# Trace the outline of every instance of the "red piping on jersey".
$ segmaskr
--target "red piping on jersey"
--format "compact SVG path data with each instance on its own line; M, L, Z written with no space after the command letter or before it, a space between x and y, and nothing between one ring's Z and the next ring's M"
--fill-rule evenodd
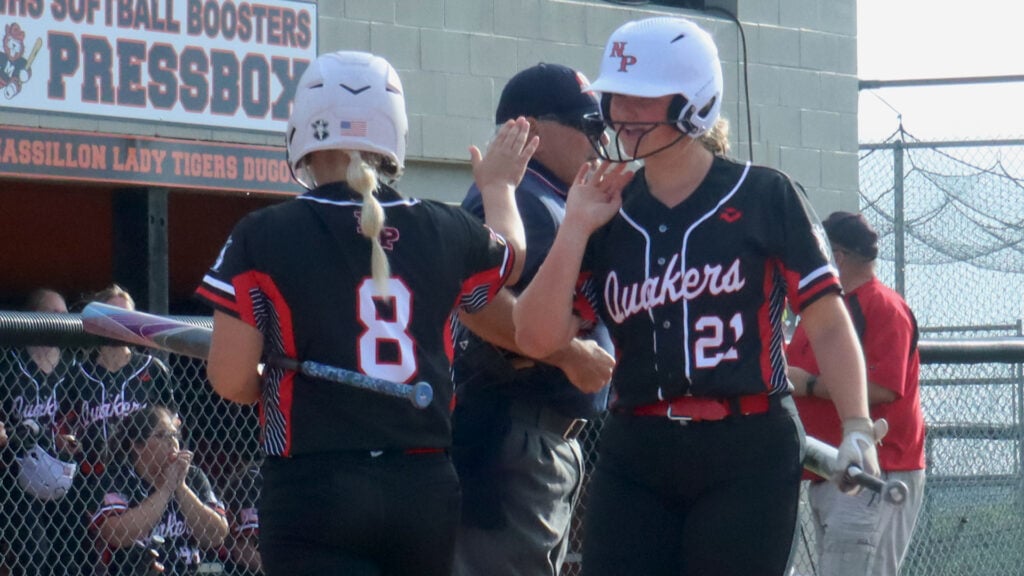
M833 276L831 282L821 282L815 285L811 290L804 293L801 305L801 310L809 304L812 303L827 293L832 292L839 294L841 291L838 281Z
M238 307L236 302L223 297L206 288L204 285L200 285L196 290L197 294L213 302L226 309L239 313Z
M814 282L803 290L799 290L800 277L798 273L785 268L784 275L787 286L790 305L796 314L800 314L806 306L828 292L833 291L837 293L841 291L838 280L833 273L823 274Z

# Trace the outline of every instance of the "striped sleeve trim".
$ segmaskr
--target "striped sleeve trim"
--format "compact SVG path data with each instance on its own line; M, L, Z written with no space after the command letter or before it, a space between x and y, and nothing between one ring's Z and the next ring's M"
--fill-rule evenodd
M499 268L493 268L471 276L463 283L461 295L458 302L460 307L468 313L472 313L478 311L488 304L504 284L504 279Z
M825 295L831 293L841 294L841 287L835 269L827 264L800 278L796 278L796 274L790 270L787 274L787 285L796 286L796 290L790 290L790 304L795 312L799 314L804 308Z
M196 290L196 296L205 301L217 310L221 311L235 317L240 317L240 312L233 285L225 283L206 274L202 283Z

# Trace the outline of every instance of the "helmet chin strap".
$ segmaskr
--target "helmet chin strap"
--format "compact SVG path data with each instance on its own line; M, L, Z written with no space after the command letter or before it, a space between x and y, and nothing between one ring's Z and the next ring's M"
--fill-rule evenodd
M687 134L681 131L675 139L665 145L640 156L636 155L647 135L662 125L670 125L675 126L676 122L657 122L653 123L645 122L612 122L610 126L614 132L614 139L616 156L613 158L609 153L607 145L600 141L600 136L591 139L591 143L595 150L601 158L607 161L619 163L626 163L641 160L657 154L679 143ZM651 127L644 131L638 138L631 155L624 152L620 134L620 128L632 125L651 125Z
M308 190L312 190L319 186L317 185L314 174L309 170L308 163L309 165L308 156L299 162L297 167L299 172L297 173L296 169L289 160L288 163L292 176L295 181Z

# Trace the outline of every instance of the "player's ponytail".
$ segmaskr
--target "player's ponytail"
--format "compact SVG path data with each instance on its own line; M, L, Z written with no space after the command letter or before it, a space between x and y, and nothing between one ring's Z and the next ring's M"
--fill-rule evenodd
M387 280L390 275L389 263L380 241L380 234L383 228L385 216L383 209L375 196L375 192L378 186L377 170L364 160L360 151L348 151L350 159L347 171L346 179L350 187L362 195L363 199L363 207L361 211L360 227L363 235L371 240L371 269L376 289L377 295L387 295Z
M729 122L724 118L719 117L711 129L699 138L701 144L715 155L724 156L728 154L730 150L729 135Z

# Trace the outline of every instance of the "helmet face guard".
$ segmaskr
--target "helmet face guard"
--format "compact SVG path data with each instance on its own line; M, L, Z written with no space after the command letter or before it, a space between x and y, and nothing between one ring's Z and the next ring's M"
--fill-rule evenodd
M667 146L642 155L646 157L674 144L686 136L697 139L713 127L719 118L723 88L722 70L716 46L710 35L691 21L680 18L663 17L629 22L612 33L606 46L598 79L590 87L601 94L601 115L609 141L615 144L612 150L600 143L600 138L591 140L598 152L606 159L616 161L641 159L623 150L616 132L617 128L627 124L613 120L610 113L611 95L618 94L650 98L672 95L665 120L657 123L643 122L653 127L662 124L674 125L681 133L681 137Z
M321 55L311 64L300 78L286 132L287 159L296 180L308 189L316 186L306 167L305 156L317 150L355 150L376 155L382 158L377 170L390 179L398 178L404 168L408 129L403 87L396 71L385 59L365 52L342 51Z
M585 132L595 152L605 161L620 163L626 163L647 158L673 146L688 136L680 131L676 139L660 147L642 154L637 153L646 136L660 125L675 125L672 121L652 122L616 122L612 124L597 114L588 114L584 121L587 126ZM632 150L627 150L620 137L620 128L635 127L649 127L638 139Z

